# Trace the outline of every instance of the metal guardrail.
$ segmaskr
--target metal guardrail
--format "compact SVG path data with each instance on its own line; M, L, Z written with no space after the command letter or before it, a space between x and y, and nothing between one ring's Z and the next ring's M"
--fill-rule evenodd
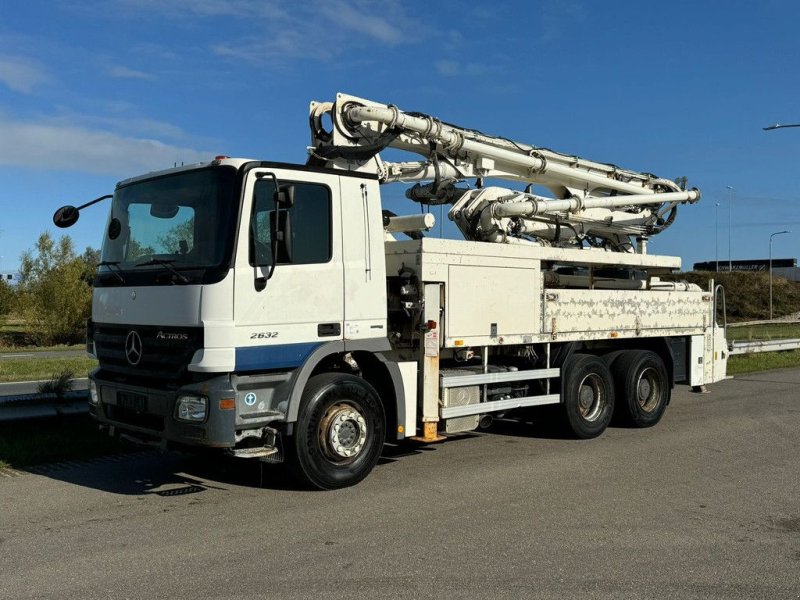
M39 418L63 416L71 416L88 414L88 392L83 390L65 392L61 396L51 393L39 393L0 397L0 423Z
M64 392L63 395L35 393L0 396L0 423L39 418L88 414L88 393L86 389ZM776 340L742 342L738 340L729 344L729 355L742 355L752 353L786 351L800 349L800 339L778 339ZM80 386L85 385L85 379L79 379L74 382Z
M778 339L774 340L765 340L745 342L737 341L732 342L729 346L729 355L739 355L764 352L788 351L793 350L800 349L800 339Z

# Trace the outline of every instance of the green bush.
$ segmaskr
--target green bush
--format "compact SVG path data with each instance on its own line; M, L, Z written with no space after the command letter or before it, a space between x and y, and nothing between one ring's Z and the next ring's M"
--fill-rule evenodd
M713 279L724 287L726 300L728 320L735 321L765 320L769 318L769 274L765 272L697 272L678 273L668 279L689 281L707 289L709 279ZM800 283L790 281L781 277L773 276L773 313L776 318L800 312Z
M39 236L35 250L25 252L21 258L20 279L18 287L16 313L24 321L35 343L45 345L81 343L85 337L85 323L91 312L91 278L94 268L85 257L77 256L69 236L63 236L57 242L47 232Z

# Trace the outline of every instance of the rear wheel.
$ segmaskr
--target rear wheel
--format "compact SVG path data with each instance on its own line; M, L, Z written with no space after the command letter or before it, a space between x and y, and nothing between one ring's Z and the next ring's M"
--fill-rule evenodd
M576 437L585 439L599 436L608 426L614 411L614 388L612 378L608 367L604 361L592 355L574 354L562 368L562 398L564 415L569 428Z
M655 425L662 417L670 398L671 391L665 366L659 355L651 351L631 350L625 352L612 363L612 370L618 398L616 417L621 423L636 427L649 427Z
M289 441L288 462L293 475L300 481L320 489L336 489L356 484L366 477L376 464L382 451L385 437L385 421L383 408L375 389L363 379L348 374L328 373L312 377L308 382L302 400L294 434Z

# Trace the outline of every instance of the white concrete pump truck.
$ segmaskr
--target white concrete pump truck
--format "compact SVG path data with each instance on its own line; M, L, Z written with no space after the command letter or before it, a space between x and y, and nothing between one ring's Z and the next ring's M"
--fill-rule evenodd
M647 240L673 224L679 204L696 202L701 194L670 181L447 124L433 117L339 93L334 103L311 103L312 143L306 165L218 157L209 163L169 169L119 182L112 198L94 290L87 344L100 366L90 374L90 414L113 434L148 443L219 449L234 456L287 462L294 475L314 488L333 489L358 483L374 468L386 440L436 441L449 434L474 430L500 414L512 418L517 409L549 405L575 437L598 437L614 417L635 427L649 427L661 420L675 383L701 386L725 378L727 348L723 331L716 323L717 289L664 281L659 278L680 268L680 258L647 255ZM432 213L397 216L381 208L381 184L414 183L405 196L425 206L450 205L448 214L466 240L425 238L434 221ZM53 219L59 227L74 224L81 209L99 200L59 209ZM378 153L388 148L422 155L417 162L385 162ZM520 189L484 185L491 180L504 180Z

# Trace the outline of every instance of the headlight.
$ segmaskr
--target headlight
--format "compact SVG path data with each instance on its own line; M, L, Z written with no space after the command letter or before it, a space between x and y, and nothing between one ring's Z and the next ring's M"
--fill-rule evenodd
M89 399L91 404L96 406L99 402L99 395L97 386L94 380L89 379Z
M207 415L208 399L204 397L184 395L178 397L176 408L176 418L180 420L196 422L204 421Z

